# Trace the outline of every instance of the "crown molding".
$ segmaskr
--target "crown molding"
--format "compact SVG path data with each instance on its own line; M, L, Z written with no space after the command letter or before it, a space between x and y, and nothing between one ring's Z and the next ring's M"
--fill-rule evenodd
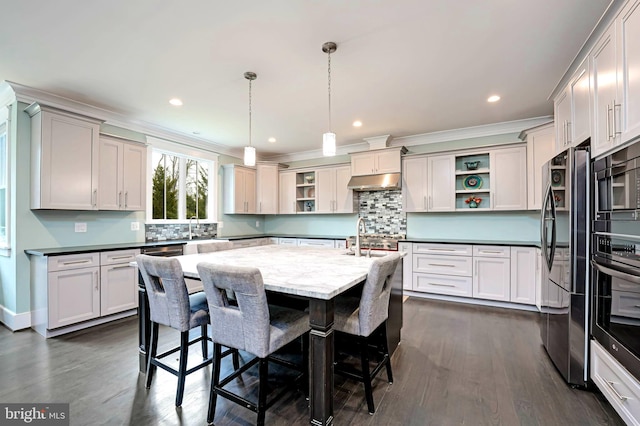
M268 156L262 157L263 160L286 163L289 162L309 160L325 158L322 153L322 149L316 149L318 150L313 150L287 154ZM365 151L369 149L369 142L361 142L361 143L339 146L336 148L336 156L345 155L358 151Z
M6 80L0 83L0 101L5 101L5 96L8 103L15 100L29 104L36 102L52 107L101 120L107 124L122 128L191 147L237 157L236 150L230 148L202 138L196 138L144 121L131 119L120 113L101 108L19 84Z
M408 146L421 145L482 137L521 132L523 129L527 129L541 125L553 120L553 116L545 116L526 119L469 127L465 128L442 131L394 138L391 142L391 146Z

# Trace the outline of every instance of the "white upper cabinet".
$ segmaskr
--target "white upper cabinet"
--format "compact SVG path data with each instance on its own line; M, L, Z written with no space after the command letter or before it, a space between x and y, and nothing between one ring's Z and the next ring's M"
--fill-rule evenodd
M580 66L574 74L564 90L556 98L554 102L554 113L556 132L555 138L556 144L556 153L559 153L569 147L578 145L590 137L591 133L590 118L590 80L589 63L586 59Z
M556 142L555 152L558 153L562 151L570 144L571 132L570 126L571 124L571 96L569 88L565 88L565 89L554 102L554 114L556 134L555 140Z
M590 73L588 60L584 60L569 84L569 88L571 99L570 141L573 146L577 145L585 141L591 136L590 103Z
M351 168L348 164L344 166L318 169L315 171L316 175L315 199L316 205L316 213L353 213L353 191L346 188L351 176Z
M491 174L493 190L491 197L491 207L495 210L523 210L527 208L527 184L526 163L526 147L516 147L507 149L497 149L491 153Z
M256 214L256 169L245 167L233 164L223 165L224 169L224 214Z
M278 214L278 200L279 178L279 173L278 164L261 164L259 163L256 168L257 202L257 213L262 214Z
M444 155L428 156L427 173L428 177L427 184L428 189L427 200L427 209L432 212L451 211L455 211L455 156L448 154Z
M392 148L368 151L351 154L351 172L352 176L369 175L373 174L394 173L401 173L401 153L405 151L404 147Z
M591 53L591 65L593 76L593 114L592 131L593 137L591 141L592 156L596 156L607 151L619 142L619 138L616 137L613 126L614 120L614 110L616 94L616 70L615 23L613 23L605 33Z
M404 205L403 208L405 212L426 212L427 210L427 157L405 157L403 161L402 185L403 201Z
M279 201L278 214L296 214L296 171L281 171L279 174Z
M526 136L527 148L526 146L527 170L527 206L529 210L541 210L543 193L545 189L542 186L542 166L553 157L555 148L554 125L552 122L523 132L523 136Z
M640 71L640 0L631 0L624 8L616 21L618 36L616 43L617 59L618 107L619 111L615 117L617 121L614 126L617 126L615 130L621 133L621 142L626 142L640 135L640 79L637 75Z
M140 144L132 143L117 138L101 135L99 143L99 174L98 209L103 210L122 210L133 211L145 209L146 191L146 147Z
M424 156L404 158L403 163L403 183L402 187L404 208L405 212L451 211L455 210L455 188L454 157L451 153L446 155Z
M592 155L597 156L640 135L640 81L637 77L637 71L640 67L640 0L630 0L624 7L595 46L590 55L593 78L593 94Z
M31 178L32 182L31 201L31 209L97 210L98 193L99 141L100 121L86 117L68 113L34 103L25 110L31 117Z

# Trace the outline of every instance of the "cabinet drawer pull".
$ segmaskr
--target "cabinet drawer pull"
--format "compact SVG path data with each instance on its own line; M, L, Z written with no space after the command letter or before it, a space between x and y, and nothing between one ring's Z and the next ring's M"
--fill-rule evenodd
M434 263L430 263L429 266L433 266L448 267L454 267L457 265L445 264L440 264Z
M88 260L84 259L86 260L82 260L72 261L62 262L62 264L66 266L67 265L74 265L78 264L91 263L91 260Z
M489 250L480 250L479 253L494 254L502 254L503 252L504 251L493 250L495 251Z
M131 266L127 264L128 265L120 265L111 267L112 270L119 269L131 268L133 266Z
M122 194L121 190L118 194L118 207L121 208L122 206Z
M94 207L97 206L97 189L95 189L93 190L92 199L92 203Z
M99 291L99 282L98 271L96 271L94 272L95 276L95 290L96 292Z
M446 284L440 283L430 282L427 284L435 286L448 287L456 287L455 285L451 284Z
M128 191L126 191L125 194L124 208L126 209L128 206Z
M428 249L428 251L439 252L453 252L456 250L454 249L447 249L441 248L443 249L439 249L431 248L433 249Z
M614 384L617 384L614 382L610 381L606 381L606 383L609 387L616 397L622 401L625 401L629 398L627 397L622 395L615 389Z
M134 256L128 255L124 255L122 256L116 256L110 258L113 260L132 259L133 259Z

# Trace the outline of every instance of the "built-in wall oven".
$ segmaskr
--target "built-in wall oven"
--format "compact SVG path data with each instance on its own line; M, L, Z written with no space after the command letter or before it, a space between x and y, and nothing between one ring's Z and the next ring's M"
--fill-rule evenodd
M592 336L624 367L640 381L640 143L637 143L593 163L593 169L595 180L595 217L592 236L593 240L591 257L593 297L592 310Z

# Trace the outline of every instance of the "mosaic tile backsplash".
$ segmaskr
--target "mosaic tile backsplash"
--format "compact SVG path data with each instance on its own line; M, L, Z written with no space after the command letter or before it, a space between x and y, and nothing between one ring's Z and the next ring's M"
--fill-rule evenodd
M402 194L401 190L387 190L385 191L367 191L358 193L359 201L359 217L364 217L367 233L372 234L399 234L406 235L407 224L406 215L402 209Z
M149 224L145 225L145 238L146 242L177 240L185 240L189 239L189 225L188 224ZM216 238L217 234L217 224L200 224L192 223L192 237L195 239L201 239Z

